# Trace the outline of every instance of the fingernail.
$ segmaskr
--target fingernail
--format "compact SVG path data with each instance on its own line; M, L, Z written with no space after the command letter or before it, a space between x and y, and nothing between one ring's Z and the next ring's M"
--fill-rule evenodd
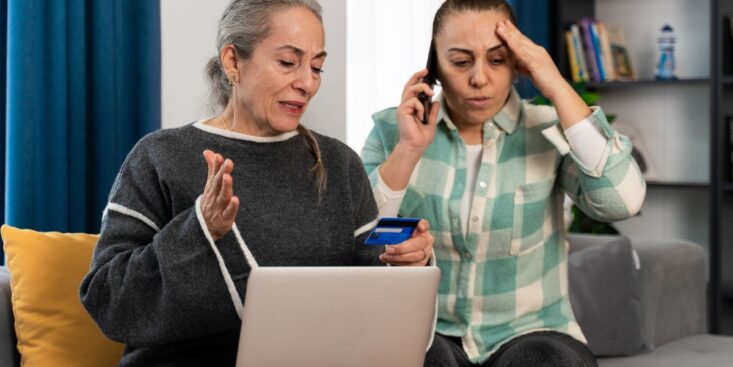
M388 254L392 254L396 251L395 250L393 247L387 246L385 252Z

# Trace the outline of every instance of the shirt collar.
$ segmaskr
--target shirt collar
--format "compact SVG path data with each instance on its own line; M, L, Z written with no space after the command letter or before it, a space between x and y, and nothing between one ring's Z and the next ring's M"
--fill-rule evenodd
M485 127L487 123L494 122L503 130L508 134L512 134L516 129L522 114L522 101L517 91L513 87L507 101L502 109L491 119L487 120L484 124ZM443 121L450 130L457 130L457 128L446 112L445 98L443 93L441 92L437 99L439 102L441 107L437 118L439 122Z

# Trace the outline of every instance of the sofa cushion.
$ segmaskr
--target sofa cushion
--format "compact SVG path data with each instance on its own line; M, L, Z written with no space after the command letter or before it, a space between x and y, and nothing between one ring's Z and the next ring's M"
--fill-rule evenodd
M730 367L733 360L733 338L726 336L721 336L701 334L676 340L657 347L653 352L638 355L631 357L603 358L598 360L600 367L687 367L691 366L698 367Z
M644 345L642 333L643 324L640 287L630 241L627 237L619 237L602 244L583 248L570 254L568 262L569 282L569 294L573 310L577 320L588 341L588 345L595 356L607 356L630 355L640 351Z
M83 277L88 272L94 247L98 237L90 234L67 234L55 232L45 233L19 229L4 225L1 230L8 267L11 277L12 303L18 347L24 366L115 366L121 357L123 345L108 340L101 332L80 303L79 288Z

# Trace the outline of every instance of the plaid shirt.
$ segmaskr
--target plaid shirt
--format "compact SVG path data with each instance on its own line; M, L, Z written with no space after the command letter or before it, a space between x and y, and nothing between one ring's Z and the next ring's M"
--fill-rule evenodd
M627 138L615 133L609 125L602 110L594 106L590 119L600 126L609 140L598 167L587 167L577 158L567 142L554 109L547 106L537 106L521 100L513 90L508 102L496 116L483 125L483 150L466 233L460 219L461 201L466 186L466 147L455 126L445 113L443 98L435 137L413 172L399 211L400 216L426 218L435 237L434 252L442 272L439 290L439 309L437 331L444 335L461 337L464 349L473 362L483 362L504 343L516 336L539 330L553 330L565 333L585 343L585 338L576 321L568 298L567 245L563 215L564 192L587 214L597 219L611 221L628 218L640 209L645 193L645 185L638 167L630 154L631 145ZM373 114L375 125L363 148L362 157L373 188L377 187L379 166L391 153L399 139L395 107ZM375 190L377 203L380 207L388 200Z

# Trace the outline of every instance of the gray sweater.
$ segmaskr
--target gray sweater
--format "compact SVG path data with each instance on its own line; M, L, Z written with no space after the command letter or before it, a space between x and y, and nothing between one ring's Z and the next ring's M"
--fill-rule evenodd
M254 261L261 266L314 266L381 265L377 258L384 248L363 245L364 241L378 214L370 185L358 154L336 140L316 134L327 171L327 188L320 203L312 176L308 171L315 161L302 136L294 133L262 141L196 123L179 128L155 132L142 139L130 152L113 185L90 271L81 285L81 301L107 337L126 344L120 366L144 365L167 366L199 365L234 366L239 335L241 305L245 296L247 278ZM215 243L207 238L205 225L197 210L196 200L203 191L207 176L207 166L202 154L207 148L233 160L234 193L241 199L234 230ZM244 255L248 251L252 254L249 260Z

